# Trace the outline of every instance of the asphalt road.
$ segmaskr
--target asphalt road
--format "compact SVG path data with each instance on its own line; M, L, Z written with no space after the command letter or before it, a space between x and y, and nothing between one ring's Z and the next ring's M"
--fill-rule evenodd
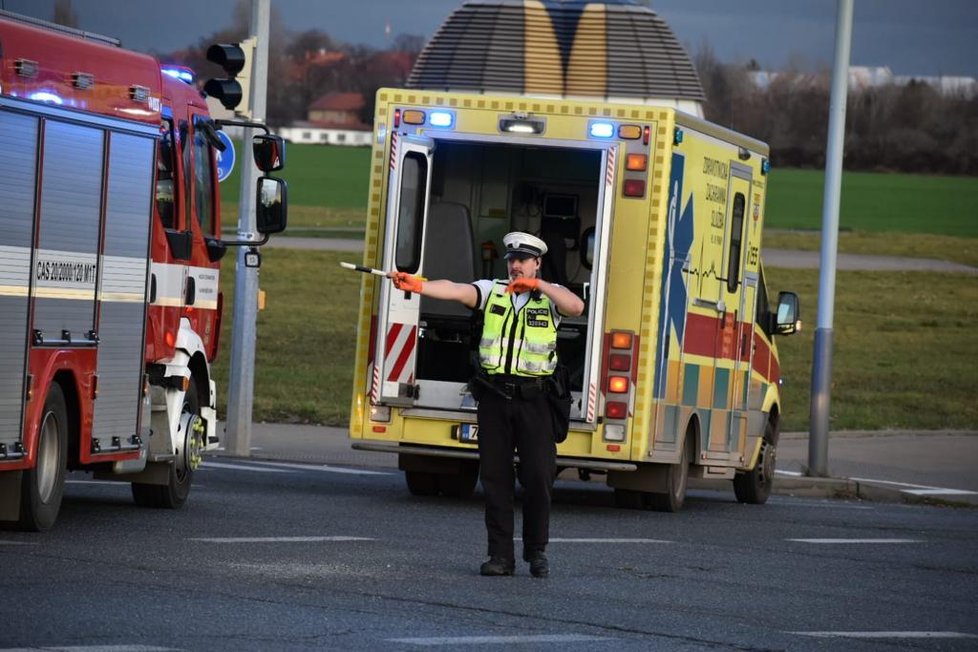
M388 470L210 458L199 472L189 505L179 512L135 508L126 485L86 482L86 476L73 476L56 529L42 535L0 531L0 648L248 650L476 648L488 649L623 650L779 649L808 650L975 649L978 644L978 510L836 501L774 496L766 506L740 506L729 492L692 491L684 511L670 515L612 508L610 491L576 482L558 482L550 545L552 576L545 580L532 579L522 563L513 578L482 578L476 573L484 552L481 500L420 499L406 494L401 474Z

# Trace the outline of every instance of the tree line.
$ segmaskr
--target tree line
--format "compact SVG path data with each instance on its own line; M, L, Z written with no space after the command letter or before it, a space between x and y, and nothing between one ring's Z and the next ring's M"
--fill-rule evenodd
M845 169L964 175L978 175L978 96L944 95L924 82L912 82L905 85L883 85L850 92L847 101L844 164ZM772 164L779 167L824 168L831 82L829 71L810 73L790 70L778 74L764 87L751 78L758 65L719 63L709 46L702 46L693 59L707 98L704 110L707 119L770 144ZM269 44L267 123L282 127L306 118L309 105L322 95L332 92L359 92L366 102L358 117L365 124L372 124L375 91L382 86L403 86L425 41L421 36L398 35L385 50L343 43L317 28L297 33L286 29L273 6ZM222 74L216 66L206 61L206 49L214 42L238 42L247 35L250 12L248 2L239 0L230 27L202 38L196 45L161 58L191 66L204 79Z
M967 97L964 93L944 95L927 83L912 81L904 85L890 84L849 91L847 99L844 156L844 168L852 170L892 171L933 174L978 175L978 96ZM791 71L778 73L765 88L755 84L751 75L757 65L731 65L718 62L707 46L693 58L707 97L704 110L707 119L770 144L772 164L778 167L824 168L829 114L831 73L827 71L814 74Z

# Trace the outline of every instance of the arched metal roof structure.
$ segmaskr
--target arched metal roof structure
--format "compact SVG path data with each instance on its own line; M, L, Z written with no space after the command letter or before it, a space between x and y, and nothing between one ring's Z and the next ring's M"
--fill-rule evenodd
M669 27L654 11L631 0L589 2L582 0L470 0L450 15L421 52L408 81L408 87L420 89L491 93L510 93L556 97L592 97L632 102L669 99L701 102L705 99L695 67Z

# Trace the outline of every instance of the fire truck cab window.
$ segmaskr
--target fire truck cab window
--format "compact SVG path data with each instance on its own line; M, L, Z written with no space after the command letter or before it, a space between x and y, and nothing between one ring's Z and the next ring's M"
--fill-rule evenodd
M741 248L743 229L743 224L746 202L745 195L739 192L734 195L731 224L730 247L728 260L727 279L727 290L734 293L737 288L741 266Z
M193 195L192 180L193 175L189 172L192 170L192 147L189 146L190 135L189 124L182 119L179 123L179 140L182 162L184 185L183 191L184 201L184 216L185 224L182 225L184 229L190 230L189 218L193 214L191 199Z
M173 172L175 168L172 127L172 122L165 120L161 132L161 139L158 147L157 160L157 176L155 198L157 213L165 229L178 229L175 206L176 190L173 178Z
M203 235L214 235L214 216L213 203L214 199L212 189L214 185L214 163L210 144L203 131L195 130L194 137L194 180L197 217Z
M417 272L420 262L420 249L428 171L427 157L418 152L407 152L402 165L395 259L395 264L398 270L411 273Z

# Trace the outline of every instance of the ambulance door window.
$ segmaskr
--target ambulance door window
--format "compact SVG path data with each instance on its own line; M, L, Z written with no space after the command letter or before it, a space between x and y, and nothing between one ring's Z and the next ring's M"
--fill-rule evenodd
M727 274L727 290L732 293L736 291L740 279L741 261L741 248L743 233L743 225L746 202L745 194L739 192L735 194L731 220L731 232Z
M214 235L214 174L214 163L211 146L204 133L195 129L194 136L194 170L195 200L197 215L197 219L203 234L209 236Z
M155 196L156 211L165 229L174 230L178 228L176 207L177 197L177 189L174 178L176 167L172 120L164 119L161 128L161 137L157 152L157 176Z
M418 270L420 263L421 240L428 170L428 162L423 153L411 151L406 154L402 166L396 240L395 265L399 271L413 273Z

